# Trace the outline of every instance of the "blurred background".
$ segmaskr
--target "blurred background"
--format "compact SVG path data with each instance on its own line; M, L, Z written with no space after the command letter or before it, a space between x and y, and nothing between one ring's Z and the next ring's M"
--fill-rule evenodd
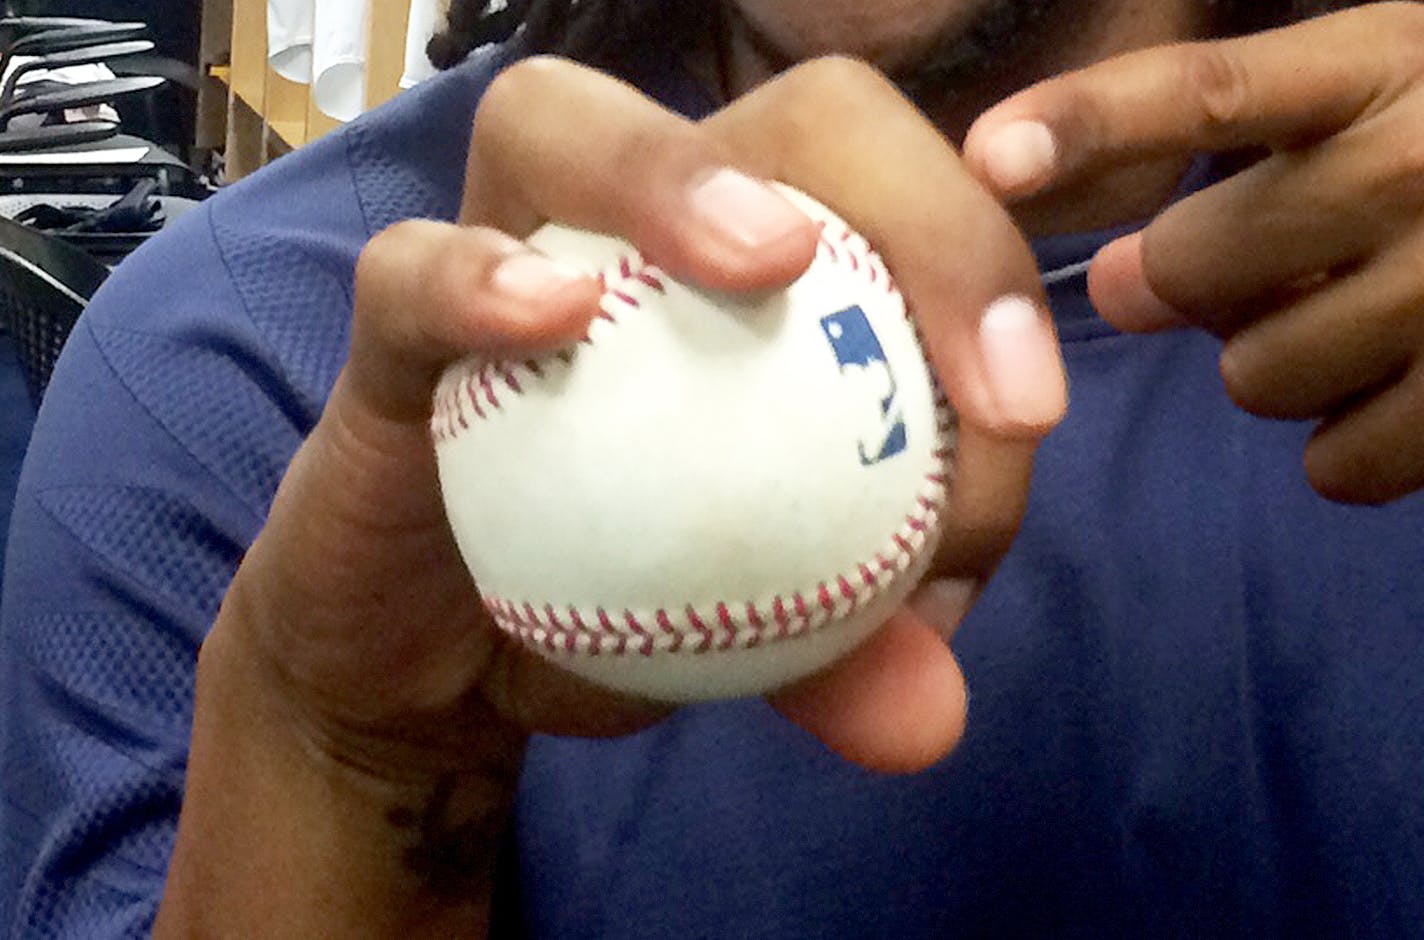
M443 12L441 0L0 0L0 533L5 532L18 468L53 365L79 314L114 266L153 235L222 187L332 131L434 73L423 51Z

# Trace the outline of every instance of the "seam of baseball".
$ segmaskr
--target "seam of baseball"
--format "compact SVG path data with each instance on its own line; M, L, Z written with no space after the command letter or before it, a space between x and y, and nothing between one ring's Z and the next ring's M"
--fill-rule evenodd
M689 603L681 609L660 608L646 613L628 609L586 608L510 600L481 592L483 604L500 628L529 644L557 653L604 655L725 652L734 648L749 648L810 633L827 623L846 617L873 601L916 563L926 548L937 540L939 518L949 491L951 446L947 441L934 455L941 468L928 474L911 510L883 548L869 559L855 563L854 569L818 583L814 588L776 595L761 601L716 601L699 608ZM938 409L941 434L947 437L952 427L945 409Z
M434 400L430 429L436 445L458 437L476 421L487 420L503 408L509 397L523 395L525 381L541 379L547 366L534 359L517 362L494 359L471 359L463 368L458 381L447 383ZM615 324L619 322L610 305L622 309L637 309L642 305L637 295L643 289L665 294L664 272L635 252L623 255L597 275L602 294L597 318ZM824 221L818 221L818 254L824 254L833 265L847 267L890 294L898 289L882 260L863 238L842 225L831 233ZM553 356L567 364L572 361L574 350L565 350ZM593 345L591 334L582 339L580 344Z
M722 652L800 636L855 612L875 599L916 563L926 547L936 541L939 520L950 486L954 423L948 404L936 388L936 422L941 441L933 455L938 467L927 475L910 511L880 551L811 589L776 595L763 600L719 601L699 609L690 604L679 610L660 608L650 613L544 604L499 597L481 591L483 605L502 630L550 652L601 655ZM523 395L521 376L541 378L546 367L537 361L470 360L463 373L436 398L430 429L436 444L447 442L502 408L507 395ZM665 294L664 273L635 252L621 256L598 276L603 295L598 317L616 325L610 299L621 309L639 309L638 293L645 289ZM881 258L862 237L842 225L830 232L825 221L818 221L818 253L838 267L846 267L891 294L899 290ZM556 356L567 365L575 353L568 349ZM919 327L906 312L918 339ZM588 335L581 342L593 345Z

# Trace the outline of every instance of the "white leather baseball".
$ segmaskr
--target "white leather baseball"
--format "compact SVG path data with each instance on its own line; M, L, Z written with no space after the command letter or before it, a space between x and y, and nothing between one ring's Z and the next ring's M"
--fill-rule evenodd
M604 278L602 313L581 345L536 362L463 361L448 369L436 393L433 430L444 499L453 533L487 608L501 628L550 660L605 687L676 703L767 692L825 666L860 643L898 606L924 572L936 546L954 447L954 424L927 367L900 294L878 255L837 216L802 193L782 190L822 228L817 256L805 274L787 289L753 297L714 294L675 282L619 240L554 225L542 227L529 242L550 256Z

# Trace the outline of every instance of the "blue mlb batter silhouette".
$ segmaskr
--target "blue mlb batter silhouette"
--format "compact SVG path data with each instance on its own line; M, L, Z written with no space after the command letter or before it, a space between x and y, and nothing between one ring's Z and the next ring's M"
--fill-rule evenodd
M865 436L858 444L861 463L867 467L882 462L904 451L907 445L907 430L896 398L897 386L886 355L863 310L858 306L853 306L821 319L821 326L844 376L855 381L858 387L872 390L878 397L879 428ZM874 383L862 380L866 377L880 380Z

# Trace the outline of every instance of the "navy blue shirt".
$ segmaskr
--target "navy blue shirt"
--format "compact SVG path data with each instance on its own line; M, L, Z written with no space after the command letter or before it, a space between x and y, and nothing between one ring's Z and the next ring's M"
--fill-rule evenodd
M1119 336L1090 311L1080 276L1051 292L1070 375L1071 414L1043 447L1022 535L955 640L971 689L969 734L939 766L911 777L880 777L844 763L755 700L691 707L649 732L609 742L536 738L520 785L515 838L518 891L501 902L532 937L771 938L982 936L1408 936L1424 921L1424 497L1377 509L1334 506L1309 491L1300 463L1309 426L1256 420L1229 404L1216 371L1217 342L1196 332ZM0 927L21 938L145 936L157 907L182 795L196 651L292 453L315 422L346 352L355 257L373 233L404 217L455 217L472 110L500 57L485 54L221 193L130 257L96 297L64 353L41 411L15 503L1 622ZM691 115L711 105L680 72L653 67L643 85ZM1098 232L1039 244L1045 268L1082 262L1108 237Z

